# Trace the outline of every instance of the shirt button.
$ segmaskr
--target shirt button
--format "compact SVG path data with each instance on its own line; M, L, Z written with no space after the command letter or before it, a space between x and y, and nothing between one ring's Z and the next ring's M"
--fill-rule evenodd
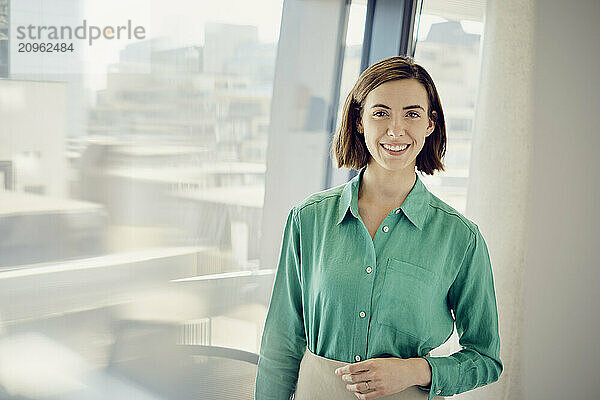
M438 389L436 392L437 395L438 393L438 396L441 392L442 391Z
M362 358L358 355L357 355L353 358L355 358L355 361L360 361L361 359Z
M388 226L384 226L382 229L384 233L385 232L387 233L389 231L389 227Z
M366 268L366 271L369 275L372 271L372 266L371 268L370 266Z
M361 318L364 318L366 315L367 314L363 311L362 310L359 314Z
M395 214L399 214L401 210L400 209L396 209L398 210L395 210Z

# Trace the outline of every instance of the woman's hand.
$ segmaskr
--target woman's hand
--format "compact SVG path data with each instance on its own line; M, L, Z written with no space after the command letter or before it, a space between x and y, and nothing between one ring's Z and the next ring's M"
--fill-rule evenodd
M374 399L400 392L414 385L428 386L431 381L431 370L427 361L422 358L416 358L404 359L393 357L389 358L375 358L366 360L362 362L346 365L335 370L335 375L340 375L343 381L348 382L346 388L355 394L358 399Z

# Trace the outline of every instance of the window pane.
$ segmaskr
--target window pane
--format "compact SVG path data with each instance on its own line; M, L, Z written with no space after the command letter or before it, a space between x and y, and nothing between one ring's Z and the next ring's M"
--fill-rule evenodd
M424 0L419 22L415 55L415 61L427 69L436 84L441 99L446 121L447 135L447 148L444 163L447 171L431 176L424 175L423 180L431 191L458 210L464 212L466 201L471 145L472 131L479 78L480 52L480 43L482 36L485 1L470 2L468 7L456 2L445 2L437 0Z
M26 354L9 381L0 373L0 388L10 387L17 398L41 398L65 389L71 398L94 397L75 390L100 391L108 385L118 392L113 398L182 398L183 388L173 382L190 377L190 389L210 383L210 374L189 377L185 373L205 365L189 356L189 364L176 364L177 343L227 347L257 353L272 276L257 271L266 167L266 152L276 55L283 0L165 1L151 0L111 1L17 0L9 3L0 0L0 77L5 60L11 60L10 79L0 80L0 329L8 338L0 338L0 362L26 348L37 349ZM88 26L127 26L128 21L145 28L145 39L98 39L90 46L83 40L41 39L74 44L76 50L65 63L62 54L30 54L6 59L2 43L10 43L11 57L19 43L40 43L38 39L18 39L16 26L81 26L85 20ZM75 384L53 384L37 392L24 382L45 382L50 371L58 371ZM108 367L121 383L99 379L91 383L78 374L83 370L105 371ZM3 11L9 9L12 25L8 40L3 40ZM232 385L227 393L237 394L238 387ZM35 361L42 371L30 370ZM230 370L242 374L242 365Z

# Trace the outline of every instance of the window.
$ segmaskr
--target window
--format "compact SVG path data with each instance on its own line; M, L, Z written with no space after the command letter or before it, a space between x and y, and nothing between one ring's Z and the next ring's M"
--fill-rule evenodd
M0 0L0 77L6 75L9 56L20 42L38 43L17 37L16 26L47 26L127 26L128 21L145 28L145 39L98 40L92 45L76 40L68 62L60 55L32 54L11 60L11 79L0 79L0 233L0 272L2 324L10 325L15 340L41 350L38 361L52 371L54 350L95 368L109 366L114 345L131 328L167 334L181 343L221 346L257 353L266 306L264 297L270 292L273 274L258 273L260 240L272 93L283 0L169 1L43 1L25 0L11 3L9 19L8 2ZM33 398L24 386L16 395ZM25 367L20 378L30 381ZM8 19L14 25L8 33Z
M482 38L485 1L469 2L469 6L453 2L447 2L436 0L424 0L418 28L415 61L424 66L431 75L439 92L446 119L447 137L447 148L444 162L446 169L443 173L432 176L423 176L423 180L431 191L458 210L464 212L466 203L472 131L479 77L480 53L480 43Z

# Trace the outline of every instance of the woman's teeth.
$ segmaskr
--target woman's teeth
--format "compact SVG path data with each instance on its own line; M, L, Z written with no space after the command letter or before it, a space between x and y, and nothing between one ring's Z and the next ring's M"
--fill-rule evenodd
M405 149L409 146L408 144L401 146L394 146L386 144L382 144L383 147L388 150L393 151L401 151Z

